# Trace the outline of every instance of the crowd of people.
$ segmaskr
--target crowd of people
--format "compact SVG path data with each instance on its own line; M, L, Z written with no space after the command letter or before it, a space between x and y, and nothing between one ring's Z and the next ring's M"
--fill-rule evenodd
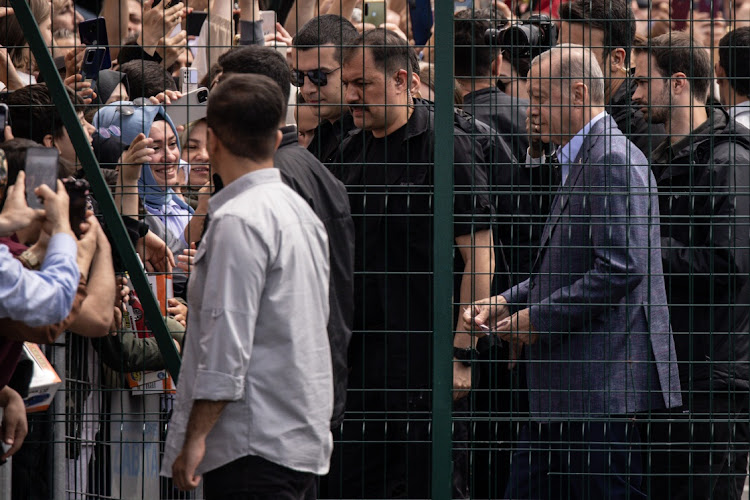
M55 397L65 398L67 497L134 497L111 471L121 459L100 457L95 442L125 440L104 429L108 411L154 413L160 429L147 438L158 444L159 497L202 496L208 499L430 498L432 480L434 203L452 203L453 454L449 493L455 498L742 498L750 448L750 2L571 0L457 2L453 25L453 95L453 126L435 116L435 73L443 74L433 26L416 21L431 2L336 0L265 1L27 0L50 54L33 53L11 3L0 8L0 97L2 209L0 216L0 376L2 461L13 456L13 498L48 498L51 486L34 469L46 455L42 419L24 411L30 379L19 375L24 342L68 345L69 386ZM176 392L164 389L152 405L142 398L74 388L84 383L125 391L129 373L165 370L165 362L128 277L121 253L102 217L112 201L85 189L90 175L102 175L147 274L167 278L173 292L161 298L165 323L182 360ZM55 106L62 106L39 70L41 57L52 59L101 170L87 173ZM440 198L435 190L437 141L452 139L453 196ZM54 182L39 182L39 155L53 158Z

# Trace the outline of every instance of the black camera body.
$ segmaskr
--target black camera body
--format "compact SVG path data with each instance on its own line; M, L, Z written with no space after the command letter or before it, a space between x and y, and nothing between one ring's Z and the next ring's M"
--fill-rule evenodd
M557 26L548 15L533 15L526 19L501 29L488 29L485 33L485 43L510 54L511 58L526 58L530 59L554 47L557 42Z

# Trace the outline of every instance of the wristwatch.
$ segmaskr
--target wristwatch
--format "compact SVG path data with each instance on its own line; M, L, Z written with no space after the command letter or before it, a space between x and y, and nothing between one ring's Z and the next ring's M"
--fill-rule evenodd
M41 264L39 260L35 254L31 250L27 249L21 254L17 258L25 267L31 270L37 270L41 268Z
M471 366L471 361L478 359L479 352L477 349L469 347L470 348L465 348L453 347L453 357L462 363L463 365L467 367Z

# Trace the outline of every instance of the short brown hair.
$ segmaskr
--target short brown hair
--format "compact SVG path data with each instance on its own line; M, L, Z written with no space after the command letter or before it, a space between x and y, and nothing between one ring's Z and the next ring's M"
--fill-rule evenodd
M207 125L222 143L233 155L257 161L267 160L275 155L276 137L286 104L279 86L268 77L256 74L232 74L213 89L209 96L206 119Z
M707 97L709 86L713 79L713 68L711 64L711 57L709 51L693 39L689 34L682 32L672 32L649 39L647 46L635 47L635 54L645 53L651 56L661 77L666 78L678 72L684 73L689 81L691 94L694 98L700 101L705 101Z

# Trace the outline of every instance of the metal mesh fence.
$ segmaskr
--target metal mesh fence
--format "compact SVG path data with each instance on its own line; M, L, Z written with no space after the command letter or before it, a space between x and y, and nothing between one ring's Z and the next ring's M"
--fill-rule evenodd
M745 498L750 448L750 284L750 2L584 0L498 1L221 0L177 2L17 0L0 7L1 113L5 113L5 186L25 169L29 192L36 146L57 151L53 171L89 181L89 193L68 189L73 227L91 210L103 228L92 246L80 235L77 263L87 277L67 319L42 331L0 320L0 383L20 394L29 410L26 442L0 470L0 498L111 499L290 498ZM291 271L272 258L262 274L265 294L236 308L230 306L258 277L256 258L269 248L238 230L215 240L228 194L240 196L234 165L259 158L263 123L237 74L264 74L281 85L284 107L272 165L319 219L328 237L328 267L321 279L296 283L295 293L275 297L269 291ZM328 296L324 365L331 392L286 396L315 378L303 343L321 332L300 308L300 324L274 352L267 318L317 292ZM193 399L225 401L224 379L237 357L244 359L235 395L209 425L200 486L186 492L171 463L194 452L174 435L193 437L199 421ZM45 272L49 228L25 227L0 239L25 266ZM242 122L228 109L212 116L208 99L223 87L238 86L224 98L248 107ZM226 313L207 290L251 323L206 327ZM272 358L284 384L253 375L253 367ZM331 433L318 461L303 452L315 436ZM261 235L265 215L247 211L246 226ZM285 214L286 200L277 194L268 213ZM299 235L278 231L284 249ZM192 374L212 362L212 379ZM323 427L315 415L330 406Z

